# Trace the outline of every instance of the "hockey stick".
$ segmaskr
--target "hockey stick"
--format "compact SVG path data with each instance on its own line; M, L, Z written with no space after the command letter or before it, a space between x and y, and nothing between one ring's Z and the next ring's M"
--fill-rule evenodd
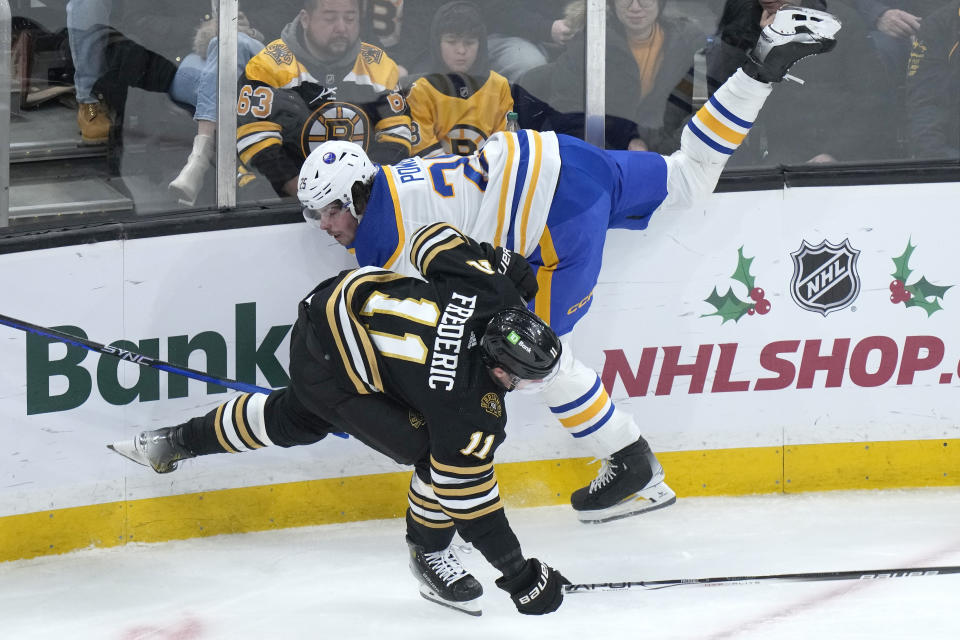
M136 364L201 381L216 384L239 391L250 393L271 393L271 389L226 378L222 378L188 368L175 365L147 356L134 352L102 344L52 329L36 325L0 314L0 324L72 345L97 353L108 355L121 360L132 362Z
M712 586L738 584L755 584L763 582L797 582L847 580L864 580L917 577L952 574L960 573L960 566L939 566L935 567L904 568L873 570L859 570L763 575L702 578L689 578L643 581L572 584L563 586L565 594L600 591L620 591L640 588L648 590L654 590L677 586Z
M176 365L138 353L98 343L49 328L40 326L0 314L0 324L71 345L83 348L93 352L108 355L118 359L193 379L223 386L240 392L270 394L273 390L252 384L214 376L207 373ZM348 438L348 434L339 432L329 432L337 437Z

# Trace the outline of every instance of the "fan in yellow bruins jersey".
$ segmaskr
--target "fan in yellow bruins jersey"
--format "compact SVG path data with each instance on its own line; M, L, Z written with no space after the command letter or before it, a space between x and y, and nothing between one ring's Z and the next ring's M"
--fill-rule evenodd
M381 163L395 162L411 155L411 124L409 110L398 84L399 74L396 65L380 48L359 40L360 8L358 0L305 0L304 9L283 30L279 39L273 41L249 61L239 83L237 144L240 162L265 176L279 195L295 195L297 175L304 159L315 146L332 139L348 140L359 144Z
M113 443L112 450L162 473L175 470L180 460L216 453L249 451L271 445L286 447L316 443L332 431L344 431L402 464L415 464L408 495L407 534L411 567L425 599L479 616L482 587L461 565L450 545L455 531L472 544L503 574L496 584L509 593L521 614L542 614L554 611L562 604L564 576L535 558L525 558L505 516L494 471L493 454L505 437L505 392L537 384L555 373L561 353L559 338L545 323L520 305L537 292L536 278L521 255L472 240L447 223L438 223L421 228L413 239L409 260L427 281L372 267L346 271L319 284L301 303L290 341L290 387L268 393L245 393L182 425L140 433L135 439Z
M422 156L449 154L468 155L475 153L490 135L505 128L507 111L513 111L513 100L508 79L489 69L486 51L487 33L480 11L472 2L459 0L444 5L438 9L431 26L430 42L432 54L427 73L417 78L408 91L407 98L413 120L413 153Z

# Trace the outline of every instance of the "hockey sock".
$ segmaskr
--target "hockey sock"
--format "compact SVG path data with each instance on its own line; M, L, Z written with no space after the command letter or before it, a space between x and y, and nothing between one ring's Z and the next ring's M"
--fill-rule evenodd
M710 98L688 123L682 133L681 146L685 153L701 163L725 163L745 138L772 88L770 84L754 80L738 69Z
M408 508L406 513L407 533L412 542L423 547L428 552L438 551L447 548L452 541L455 531L454 522L442 509L431 485L421 479L419 475L424 472L420 468L424 465L418 464L417 470L412 476L408 496ZM426 473L429 477L429 468L427 464Z
M264 408L268 395L260 393L244 393L222 404L202 417L194 418L179 427L179 439L181 444L196 455L205 455L224 452L235 453L262 448L273 444L266 431L264 416Z
M542 395L551 411L568 433L598 458L608 457L614 452L636 441L640 436L640 430L631 416L617 408L607 393L597 373L572 356L570 344L565 342L557 377L543 390Z

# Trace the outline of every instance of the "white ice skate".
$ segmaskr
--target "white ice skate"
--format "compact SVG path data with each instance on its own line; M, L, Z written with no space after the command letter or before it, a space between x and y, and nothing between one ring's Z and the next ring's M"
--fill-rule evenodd
M742 68L747 75L763 82L779 82L788 76L787 71L795 63L803 58L832 50L835 46L837 35L841 27L840 21L833 15L822 11L789 5L785 5L777 12L772 23L764 28L754 49L749 52L747 61Z
M153 468L158 473L168 473L177 469L178 461L196 457L175 440L175 428L162 428L162 429L142 432L131 440L124 440L107 445L108 448L136 463Z

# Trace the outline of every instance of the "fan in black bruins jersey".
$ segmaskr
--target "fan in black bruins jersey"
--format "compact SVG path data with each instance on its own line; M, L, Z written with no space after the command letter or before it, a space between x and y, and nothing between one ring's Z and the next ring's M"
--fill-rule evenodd
M343 431L399 462L416 466L409 488L406 518L410 565L425 599L479 616L482 587L461 565L450 543L455 532L472 544L503 574L496 584L509 593L521 614L544 614L556 610L562 602L565 577L535 558L525 558L505 515L494 470L493 455L505 437L505 392L525 386L535 386L555 373L561 350L558 337L543 321L520 305L537 293L536 280L525 259L509 250L477 243L445 222L422 227L412 239L410 260L427 281L372 267L346 271L319 284L301 303L290 341L290 386L268 394L245 393L181 425L143 432L109 448L162 474L175 470L180 460L216 453L249 451L272 445L286 447L316 443L331 432Z
M241 163L266 177L279 195L296 195L296 179L304 159L315 146L332 139L352 141L362 146L375 161L382 163L396 162L411 155L411 123L409 110L400 89L397 65L379 47L359 41L360 7L358 0L305 0L303 10L283 30L280 38L271 42L249 61L239 81L237 146Z

